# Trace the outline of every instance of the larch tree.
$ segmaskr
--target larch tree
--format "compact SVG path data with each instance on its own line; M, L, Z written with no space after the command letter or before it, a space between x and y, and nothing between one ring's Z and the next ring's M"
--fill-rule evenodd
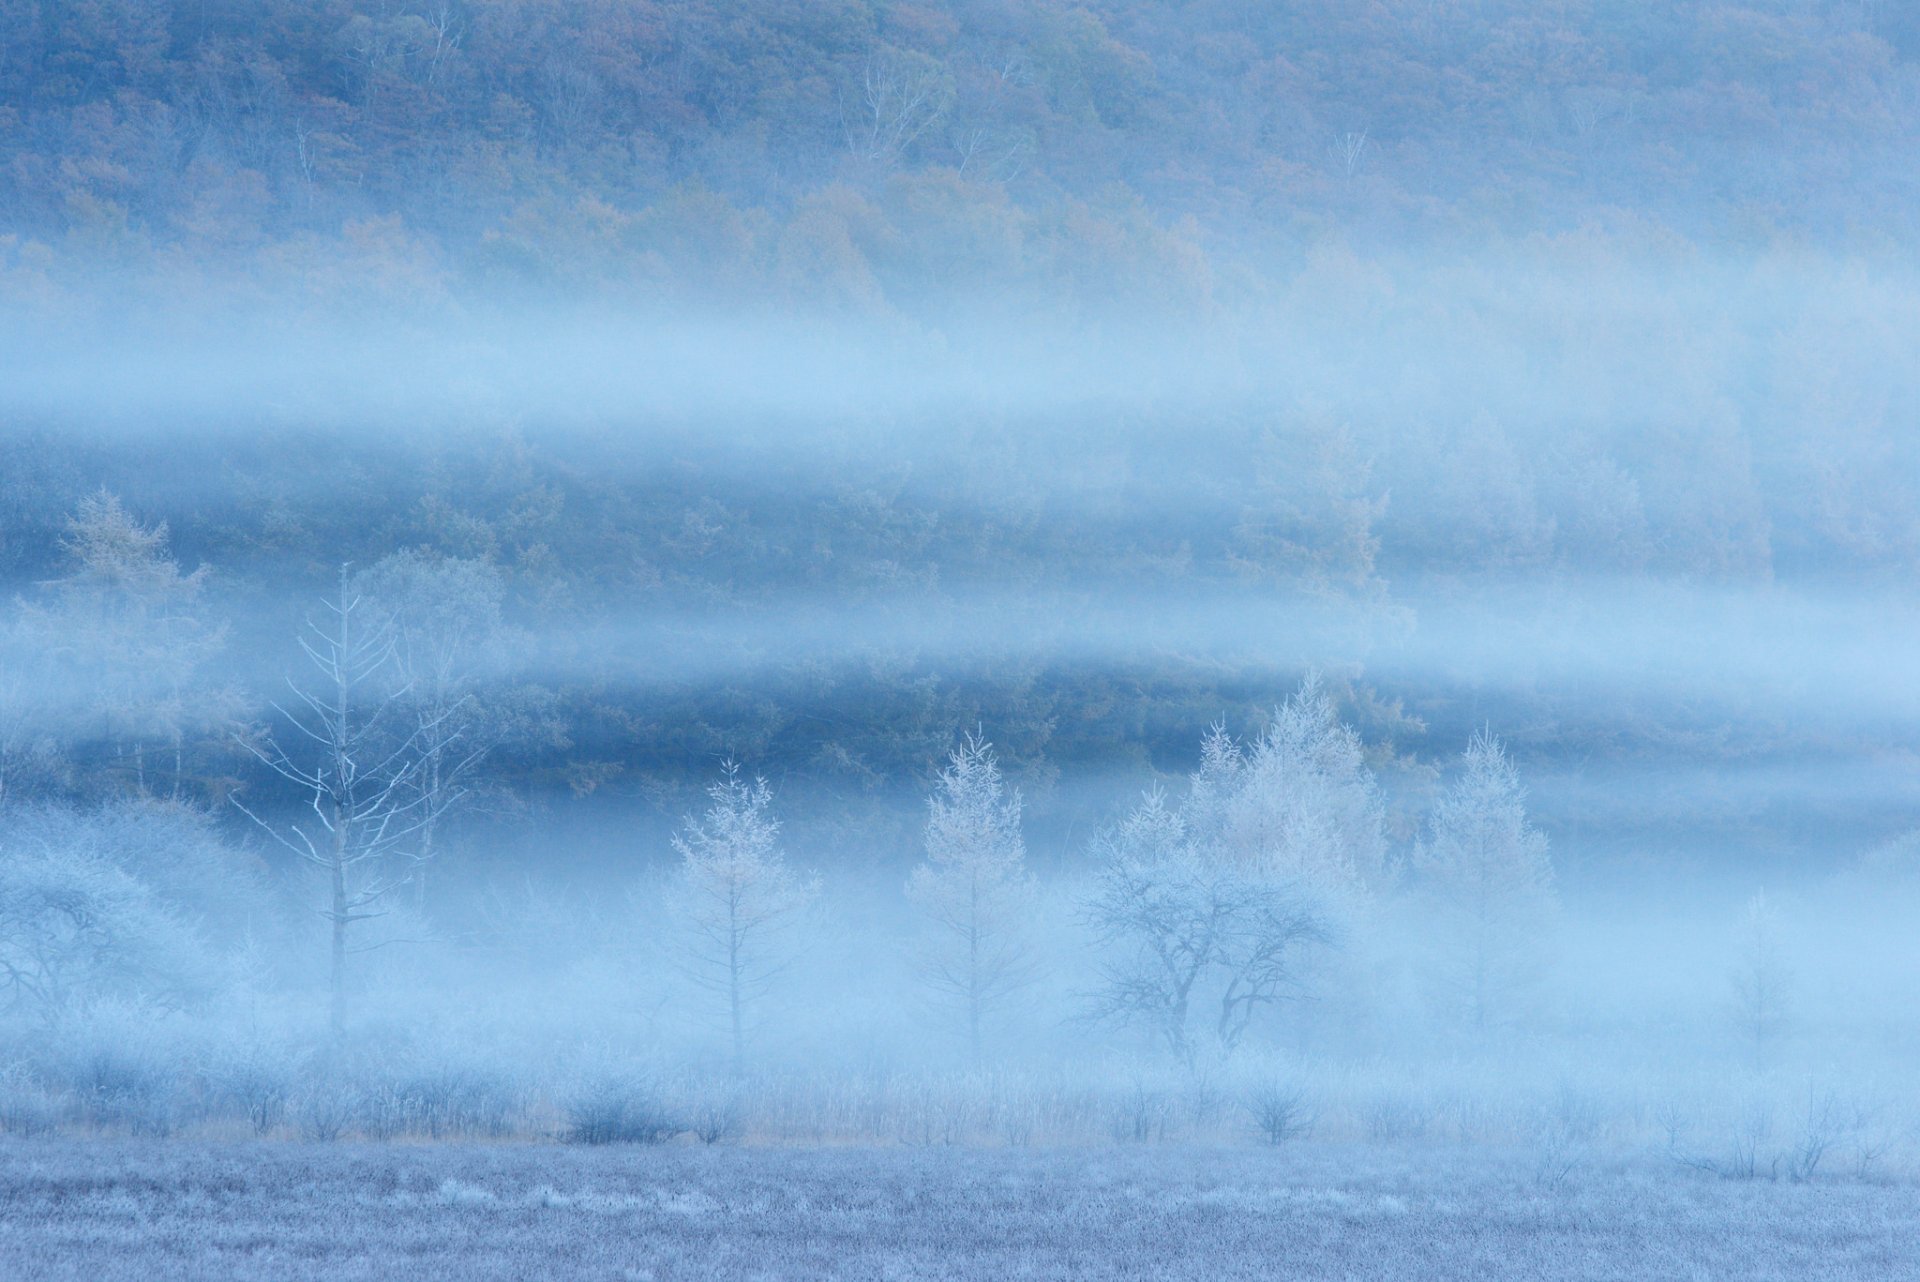
M1235 742L1222 726L1212 728L1203 743L1201 767L1194 775L1186 809L1194 840L1243 873L1305 883L1332 897L1364 897L1378 891L1388 878L1383 804L1357 732L1340 721L1332 699L1317 675L1308 675L1294 695L1277 709L1266 731L1246 745Z
M818 896L818 882L790 871L778 844L779 823L771 813L772 791L764 778L744 779L734 763L726 764L722 778L708 789L711 805L700 819L689 817L672 841L681 863L669 904L681 927L681 957L689 981L720 1000L728 1035L732 1067L736 1075L745 1070L747 1026L755 1005L792 961L788 933L798 915Z
M48 604L30 611L25 623L37 630L54 676L84 714L75 737L95 741L112 754L107 769L142 796L162 789L178 797L186 779L189 741L223 735L240 713L237 696L206 676L207 667L224 645L224 631L201 618L201 596L209 575L205 567L186 574L168 552L168 526L140 524L113 495L104 490L81 501L62 541L71 571L51 584Z
M300 861L322 874L326 905L319 911L330 927L330 1025L338 1035L346 1023L346 971L353 927L384 914L383 900L405 882L415 844L434 819L440 800L421 787L428 760L448 748L445 722L415 719L405 708L406 688L390 679L396 644L391 628L370 617L364 599L353 591L343 566L337 598L328 602L321 623L310 619L300 645L315 674L305 685L288 678L293 701L271 705L291 732L284 742L269 732L244 741L250 753L305 795L311 818L276 823L235 798L233 803Z
M1019 792L1007 789L991 745L974 734L952 753L929 801L925 862L914 870L905 888L909 899L923 915L929 929L921 959L921 976L939 1000L957 1011L964 1025L971 1057L976 1064L981 1060L985 1025L1005 1008L1035 976L1028 920L1033 906L1033 884L1026 868Z
M1440 949L1431 973L1442 1004L1479 1034L1517 1019L1541 970L1558 905L1546 838L1529 824L1519 774L1497 738L1483 731L1472 738L1462 760L1462 770L1437 803L1427 838L1413 855Z

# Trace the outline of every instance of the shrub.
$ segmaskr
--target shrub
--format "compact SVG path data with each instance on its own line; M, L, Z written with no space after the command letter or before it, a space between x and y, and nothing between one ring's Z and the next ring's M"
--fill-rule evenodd
M278 1128L284 1120L292 1090L292 1070L285 1058L259 1045L251 1045L215 1066L211 1074L213 1085L223 1105L247 1119L254 1133L263 1136Z
M730 1090L705 1089L696 1092L687 1109L689 1130L703 1144L712 1145L737 1139L744 1132L744 1109L739 1094Z
M1363 1110L1363 1119L1368 1138L1378 1142L1393 1142L1423 1138L1431 1125L1436 1111L1431 1102L1413 1095L1390 1094L1369 1102Z
M1310 1133L1314 1119L1303 1090L1280 1080L1268 1080L1258 1083L1248 1090L1242 1104L1252 1118L1261 1135L1269 1144L1278 1145Z
M46 1133L57 1126L67 1102L60 1096L50 1092L22 1068L14 1066L0 1071L0 1134L25 1137Z
M185 1113L185 1075L158 1031L116 1011L99 1011L69 1026L52 1057L52 1070L67 1086L78 1121L106 1129L123 1127L137 1135L169 1136L177 1127Z
M657 1144L667 1141L687 1128L669 1114L652 1088L644 1083L617 1079L594 1083L578 1090L566 1105L567 1126L562 1137L568 1143L599 1145L617 1143Z
M361 1110L362 1102L359 1092L348 1083L337 1078L322 1076L308 1080L292 1098L290 1108L294 1123L302 1137L311 1141L330 1142L338 1139L351 1125Z

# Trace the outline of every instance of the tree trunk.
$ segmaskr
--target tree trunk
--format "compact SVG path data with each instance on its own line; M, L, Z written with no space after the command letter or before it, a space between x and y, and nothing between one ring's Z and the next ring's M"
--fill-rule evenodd
M740 928L737 917L737 906L730 902L728 931L729 997L733 1075L737 1078L744 1074L744 1045L742 1003L742 980Z
M345 988L346 934L348 919L345 884L345 871L342 861L336 859L331 870L332 882L330 1006L330 1027L335 1038L343 1034L345 1022Z
M969 929L968 990L969 1040L972 1067L978 1069L982 1056L981 1033L981 1019L983 999L980 951L980 914L978 876L977 872L970 881Z
M336 1040L344 1034L346 1015L345 974L346 960L346 934L350 919L346 880L347 874L346 832L341 809L337 804L333 807L334 826L330 868L331 911L330 1028Z

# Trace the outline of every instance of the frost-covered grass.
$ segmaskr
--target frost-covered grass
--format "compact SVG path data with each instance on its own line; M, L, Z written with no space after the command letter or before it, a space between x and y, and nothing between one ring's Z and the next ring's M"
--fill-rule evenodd
M746 1278L1253 1278L1852 1279L1920 1276L1920 1191L1908 1182L1726 1180L1655 1156L1627 1156L1546 1171L1537 1152L1408 1143L1229 1149L1163 1145L1093 1149L574 1147L508 1144L381 1145L31 1138L0 1141L0 1276L12 1279L231 1279Z

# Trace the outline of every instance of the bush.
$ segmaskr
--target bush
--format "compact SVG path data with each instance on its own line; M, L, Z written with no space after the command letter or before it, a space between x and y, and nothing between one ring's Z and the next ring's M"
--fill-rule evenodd
M292 1090L292 1070L285 1057L258 1045L250 1046L215 1066L212 1072L212 1083L223 1105L247 1119L255 1135L265 1136L278 1128L285 1119Z
M567 1125L562 1137L566 1142L593 1145L620 1143L662 1144L687 1128L671 1116L649 1084L623 1080L612 1080L592 1084L576 1092L566 1105Z
M58 1124L68 1103L60 1096L50 1092L22 1068L15 1066L0 1071L0 1134L27 1137L52 1131Z
M1411 1094L1390 1094L1368 1102L1363 1111L1363 1121L1368 1138L1377 1142L1395 1142L1425 1138L1437 1110L1429 1100Z
M301 1136L309 1141L330 1142L336 1140L349 1128L361 1110L362 1102L359 1092L343 1080L325 1076L312 1079L305 1083L291 1101L291 1111L294 1123Z
M179 1057L166 1042L166 1032L120 1009L101 1008L64 1027L48 1061L48 1075L65 1085L77 1120L89 1126L126 1129L135 1135L170 1136L186 1115L186 1074Z
M1303 1090L1277 1079L1258 1083L1249 1089L1242 1104L1268 1144L1277 1145L1309 1134L1314 1120Z
M708 1088L697 1090L687 1108L689 1131L703 1144L712 1145L737 1139L744 1132L744 1108L739 1094L732 1090Z
M1110 1118L1110 1132L1115 1140L1122 1142L1164 1141L1172 1128L1174 1113L1174 1102L1168 1093L1136 1076L1113 1103Z

